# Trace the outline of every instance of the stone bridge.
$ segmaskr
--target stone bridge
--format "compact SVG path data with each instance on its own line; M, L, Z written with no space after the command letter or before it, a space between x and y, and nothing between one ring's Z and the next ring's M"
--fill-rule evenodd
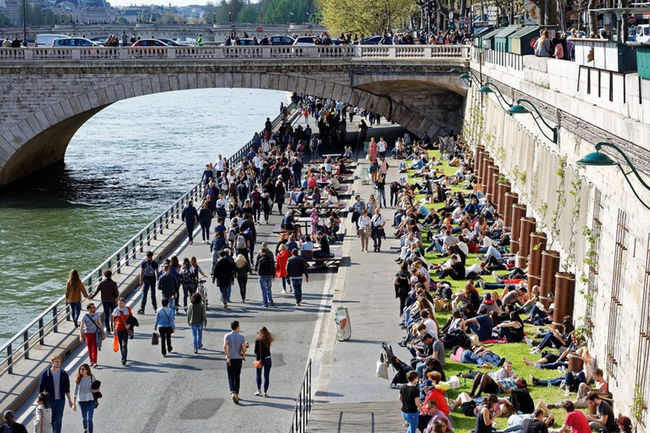
M3 78L0 84L0 185L5 185L48 165L62 160L69 142L79 127L100 110L119 100L155 93L196 88L258 88L304 93L364 107L398 123L418 136L446 133L450 127L457 130L461 122L466 91L465 84L449 71L452 67L465 66L470 50L465 46L417 46L216 47L94 48L70 48L0 49L0 70Z

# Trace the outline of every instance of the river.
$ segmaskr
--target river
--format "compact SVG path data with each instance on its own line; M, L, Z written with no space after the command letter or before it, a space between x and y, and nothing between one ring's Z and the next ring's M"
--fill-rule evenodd
M101 111L80 128L73 138L66 153L64 164L41 172L0 191L0 329L0 344L13 335L65 292L65 283L70 269L77 268L83 276L87 274L198 181L206 162L215 160L218 153L228 157L248 141L256 130L262 130L266 117L275 118L281 102L286 102L286 92L245 89L201 89L173 92L139 97L118 102Z

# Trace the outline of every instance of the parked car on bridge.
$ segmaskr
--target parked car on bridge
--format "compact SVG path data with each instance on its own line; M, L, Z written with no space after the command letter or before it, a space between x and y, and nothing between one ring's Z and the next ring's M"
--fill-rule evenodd
M158 38L157 40L161 41L167 45L170 46L184 46L184 45L174 40L166 38Z
M650 24L641 24L636 27L636 42L645 43L650 43Z
M51 47L55 39L64 39L69 37L67 35L59 34L39 34L36 36L35 43L36 47Z
M311 36L300 36L295 39L295 40L293 44L295 46L314 46L315 44L315 38Z
M362 45L392 45L393 41L392 37L388 36L384 37L384 36L379 35L377 36L373 36L367 37L362 41Z
M137 41L131 46L136 47L161 47L168 46L168 45L160 40L156 39L142 39Z
M86 38L76 37L69 37L65 38L55 39L52 44L52 47L82 47L103 46L98 43Z
M294 39L288 36L282 35L274 35L270 37L270 44L273 45L293 45L294 43Z

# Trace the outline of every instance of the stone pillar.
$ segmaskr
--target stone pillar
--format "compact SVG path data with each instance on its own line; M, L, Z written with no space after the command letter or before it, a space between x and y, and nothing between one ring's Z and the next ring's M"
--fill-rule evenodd
M505 195L504 214L503 216L506 227L509 228L511 227L511 222L513 210L512 208L515 203L517 203L518 198L518 194L513 192L506 192Z
M489 168L491 164L492 166L493 160L493 159L489 157L486 152L486 158L485 156L482 162L482 183L485 194L487 194L489 186L489 181L488 183L489 175Z
M530 234L534 232L536 228L536 222L535 218L529 217L521 218L521 226L519 236L519 253L518 251L516 266L523 269L527 266L528 260L528 255L530 248Z
M526 214L527 208L525 204L513 204L512 211L512 216L510 221L511 233L510 248L510 252L514 254L518 253L520 249L519 246L519 241L521 224L521 220Z
M491 185L490 186L492 193L491 201L494 203L495 211L499 212L498 211L498 179L499 179L501 175L499 172L498 167L494 166L494 170L492 173Z
M505 199L505 194L511 191L511 187L509 183L505 182L506 183L499 183L497 188L498 190L498 210L502 217L505 213L507 203Z
M548 307L551 302L551 295L555 293L555 275L559 270L560 256L559 252L552 250L546 250L542 252L541 271L540 294L541 301Z
M535 285L539 286L541 282L542 253L545 249L547 239L545 233L541 232L532 232L530 236L529 259L528 264L528 287L530 291Z
M482 162L486 154L484 146L480 144L476 146L476 151L474 163L474 173L476 174L479 184L482 184L482 174L481 170Z
M555 296L553 316L553 324L561 324L565 316L573 316L574 301L575 293L575 275L570 273L558 272L555 275Z

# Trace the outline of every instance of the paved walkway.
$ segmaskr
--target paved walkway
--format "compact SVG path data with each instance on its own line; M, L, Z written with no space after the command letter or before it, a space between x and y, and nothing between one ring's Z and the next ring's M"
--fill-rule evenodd
M316 383L315 403L308 428L309 432L361 432L402 431L397 391L389 388L389 381L375 378L375 368L383 340L391 342L396 353L401 356L396 343L402 338L398 315L398 306L392 286L393 275L397 270L394 251L390 251L390 246L399 245L399 241L392 236L394 231L391 227L394 209L383 207L382 212L387 218L386 230L387 238L382 244L382 252L360 252L360 241L356 238L354 225L347 218L345 226L353 239L349 244L350 267L340 269L332 306L343 306L348 309L352 330L352 340L334 343L335 327L328 322L326 342L323 348L322 369ZM384 124L369 131L368 137L384 135L391 149L396 137L404 131L397 125ZM390 198L388 185L400 177L397 168L398 162L389 157L390 166L387 178L387 202ZM374 185L363 185L357 181L355 188L366 202L374 191ZM364 155L359 155L358 173L369 165Z

